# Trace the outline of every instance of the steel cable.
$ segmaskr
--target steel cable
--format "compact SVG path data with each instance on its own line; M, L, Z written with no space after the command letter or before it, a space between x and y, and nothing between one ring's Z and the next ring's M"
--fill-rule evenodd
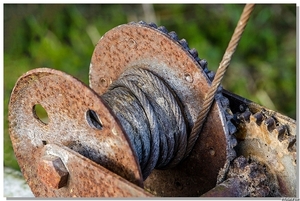
M142 172L144 180L146 179L154 168L159 169L163 169L172 167L178 164L182 159L186 153L187 139L187 133L186 122L182 110L174 92L170 89L164 81L150 71L140 68L132 68L127 70L114 82L110 86L108 91L101 96L106 103L112 110L120 122L126 132L138 158Z
M224 54L221 62L220 63L214 78L205 98L204 99L203 105L199 114L192 129L191 133L188 140L187 154L186 156L190 153L198 137L201 132L202 128L207 116L212 104L218 88L230 63L232 57L238 44L242 34L246 26L250 16L254 8L254 4L246 4L243 11L241 16L238 22L232 37Z

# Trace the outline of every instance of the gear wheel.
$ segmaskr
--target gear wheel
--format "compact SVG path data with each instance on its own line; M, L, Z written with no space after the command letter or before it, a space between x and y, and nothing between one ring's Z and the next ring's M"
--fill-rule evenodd
M188 42L184 39L179 39L178 35L173 31L169 32L164 26L158 26L153 23L146 23L142 21L118 26L107 32L99 41L94 51L91 62L90 69L90 87L100 95L106 92L110 84L118 78L121 72L129 68L140 66L160 76L176 93L183 106L188 124L188 130L192 128L201 108L204 97L208 90L214 77L214 73L208 70L206 60L198 58L198 52L193 48L189 48ZM205 124L201 135L195 145L189 157L175 168L161 171L157 170L153 171L145 182L145 189L147 189L157 196L198 196L209 190L215 186L219 170L228 164L235 158L236 154L233 148L237 143L234 134L237 128L231 123L233 116L230 110L228 99L222 95L222 87L220 87L216 96L214 104Z
M252 158L267 166L271 174L275 175L275 183L281 196L296 196L296 177L297 179L296 170L297 166L296 155L296 137L289 125L283 124L279 116L274 113L272 115L265 109L256 112L252 112L248 109L244 112L237 115L238 127L238 132L235 134L239 142L236 148L237 154ZM288 120L292 123L293 120Z

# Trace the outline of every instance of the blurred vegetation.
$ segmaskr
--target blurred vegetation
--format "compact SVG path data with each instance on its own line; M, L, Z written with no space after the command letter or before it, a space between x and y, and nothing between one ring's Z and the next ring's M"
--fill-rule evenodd
M221 59L233 32L244 6L240 4L212 5L206 4L202 5L192 4L165 4L150 5L144 4L138 5L132 4L128 5L106 4L102 5L40 4L13 5L5 4L4 9L4 165L18 169L18 165L14 157L7 127L8 104L11 92L18 78L30 69L41 67L46 67L58 69L74 76L87 84L90 60L95 45L102 35L114 27L132 21L151 21L164 26L170 31L176 31L180 38L184 38L189 42L189 46L198 50L200 58L205 58L208 62L209 69L215 71ZM296 115L296 4L277 5L273 4L264 5L259 3L254 10L227 72L223 81L223 88L295 119Z

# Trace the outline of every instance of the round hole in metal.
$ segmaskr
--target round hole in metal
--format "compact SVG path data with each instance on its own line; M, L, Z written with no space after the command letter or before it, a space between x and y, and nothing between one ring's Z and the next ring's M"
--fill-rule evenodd
M42 123L47 125L49 123L49 119L48 114L47 112L41 104L37 104L33 106L33 113L34 117Z
M92 110L89 109L86 113L86 118L89 125L93 128L101 130L103 126L103 125L96 112Z

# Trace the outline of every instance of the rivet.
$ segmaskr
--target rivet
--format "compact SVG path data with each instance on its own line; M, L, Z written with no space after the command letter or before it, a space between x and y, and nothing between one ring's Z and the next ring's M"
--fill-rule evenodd
M211 148L209 151L209 152L213 157L215 154L215 153L214 149Z
M132 48L136 48L137 46L137 44L135 40L131 38L130 38L128 42L129 43L129 47Z
M190 83L194 82L193 81L193 76L192 78L191 74L187 73L183 76L185 76L185 80Z
M102 87L107 87L108 85L108 84L107 80L103 77L100 78L100 83Z

